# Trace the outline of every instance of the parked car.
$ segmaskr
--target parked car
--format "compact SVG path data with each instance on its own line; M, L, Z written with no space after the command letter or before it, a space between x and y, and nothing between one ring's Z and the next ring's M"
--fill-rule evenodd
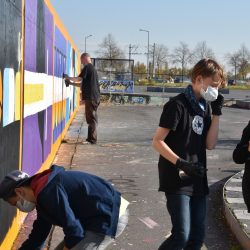
M231 85L236 85L235 82L235 80L233 79L228 79L228 83L229 87Z
M174 79L174 83L180 83L181 81L181 79L177 77L177 78Z

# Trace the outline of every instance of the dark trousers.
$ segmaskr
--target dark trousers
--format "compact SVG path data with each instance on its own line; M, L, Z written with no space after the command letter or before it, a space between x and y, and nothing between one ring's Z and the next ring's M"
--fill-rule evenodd
M88 135L86 140L94 144L97 142L97 128L98 120L97 113L97 109L99 105L100 104L95 101L91 100L85 100L85 113L86 121L88 125Z
M206 196L198 197L192 197L185 195L174 195L166 195L167 199L167 208L170 215L171 216L172 226L171 236L162 243L158 250L200 250L203 244L205 233L206 204Z
M250 172L248 168L247 167L246 165L245 170L243 175L242 184L242 192L245 204L246 204L248 211L249 214L250 212L250 196L249 192L250 182Z

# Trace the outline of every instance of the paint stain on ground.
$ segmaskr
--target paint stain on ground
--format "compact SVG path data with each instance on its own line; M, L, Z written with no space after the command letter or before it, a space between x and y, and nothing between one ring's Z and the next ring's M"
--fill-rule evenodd
M145 217L143 218L138 218L139 220L145 224L148 228L152 229L156 227L159 227L159 224L154 221L149 217Z

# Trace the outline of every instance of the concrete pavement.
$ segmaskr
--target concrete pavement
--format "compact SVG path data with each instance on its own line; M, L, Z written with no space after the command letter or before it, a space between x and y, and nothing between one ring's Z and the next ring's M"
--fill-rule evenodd
M129 224L125 231L107 250L152 250L156 249L169 233L171 223L165 207L165 198L163 194L157 192L158 184L157 170L158 154L153 151L151 145L152 136L158 124L161 108L157 108L150 106L145 107L139 106L116 106L103 104L99 111L100 116L99 129L99 141L97 145L81 145L81 141L85 140L87 129L85 121L83 107L80 107L79 111L68 131L54 161L55 164L62 165L70 169L84 171L99 175L112 182L121 192L126 199L130 201L130 213ZM63 234L59 228L55 228L48 240L46 249L53 250L58 243L63 239ZM15 245L13 249L17 248L27 235L30 229L30 225L35 217L35 213L31 213L23 227L26 231ZM208 245L202 249L221 250Z
M82 119L83 110L80 109L68 132L65 137L65 143L62 144L54 163L64 165L62 158L67 155L68 145L75 145L75 149L71 148L70 156L74 150L73 159L67 158L70 163L70 169L75 169L92 173L100 176L108 180L113 183L126 199L130 201L129 209L130 211L129 223L123 234L114 242L108 248L108 250L129 249L138 250L155 249L169 232L161 226L163 216L168 220L164 213L166 212L164 195L157 192L157 187L158 183L155 182L157 175L156 169L158 157L153 151L151 147L151 142L153 134L152 126L144 119L147 111L150 116L154 109L145 111L143 108L137 114L136 119L131 121L133 110L127 107L119 106L123 119L112 118L112 113L115 117L117 107L113 105L107 108L112 110L106 116L100 115L99 137L99 141L97 145L81 145L80 141L85 140L86 130L86 124L81 125L78 121ZM52 235L49 249L54 249L55 247L63 237L61 229L56 227ZM142 133L134 128L142 125L144 131ZM158 210L152 210L153 204L159 204ZM145 130L149 132L145 138ZM157 119L160 114L156 114ZM101 113L102 109L98 112Z

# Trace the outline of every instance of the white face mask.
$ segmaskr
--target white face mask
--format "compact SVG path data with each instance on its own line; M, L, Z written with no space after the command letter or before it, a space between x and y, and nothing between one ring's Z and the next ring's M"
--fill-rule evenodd
M29 201L23 200L25 199L21 199L17 201L16 206L17 208L23 212L27 212L26 213L30 212L35 209L36 205L35 203Z
M202 88L201 87L200 93L203 98L207 101L215 101L217 99L218 95L218 89L216 88L214 88L210 86L209 85L206 91Z

